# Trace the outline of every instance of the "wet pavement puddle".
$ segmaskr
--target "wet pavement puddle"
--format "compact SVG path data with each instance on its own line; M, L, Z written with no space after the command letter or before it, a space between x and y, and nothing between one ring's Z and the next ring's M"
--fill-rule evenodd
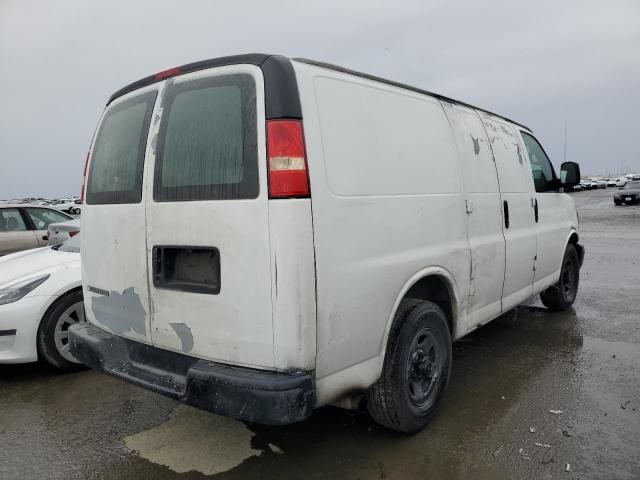
M252 448L251 440L254 435L243 423L229 418L217 416L191 407L180 405L172 413L168 421L154 428L124 438L126 446L143 458L151 462L165 466L177 473L183 473L195 470L208 476L230 470L251 457L260 455L263 451ZM278 452L277 447L272 447L274 452Z

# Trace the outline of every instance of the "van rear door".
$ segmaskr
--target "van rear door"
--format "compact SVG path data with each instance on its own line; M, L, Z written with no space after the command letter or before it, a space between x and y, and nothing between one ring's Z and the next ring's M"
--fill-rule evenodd
M145 207L142 181L148 132L157 96L157 86L153 85L131 93L118 99L107 107L100 123L90 154L86 198L82 213L82 268L85 308L88 321L117 334L146 343L151 343L146 253L145 222Z
M265 142L264 83L261 69L251 65L234 65L208 69L178 76L165 81L161 90L160 120L152 127L153 149L148 162L146 180L146 214L148 279L152 316L151 336L154 345L182 353L226 363L273 369L274 364L269 243L269 225Z

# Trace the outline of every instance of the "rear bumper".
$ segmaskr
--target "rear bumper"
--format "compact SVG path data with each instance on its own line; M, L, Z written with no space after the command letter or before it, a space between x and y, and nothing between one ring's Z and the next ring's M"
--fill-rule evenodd
M76 324L68 330L72 354L87 366L175 399L183 403L218 414L246 421L272 425L281 425L302 421L311 414L315 401L315 390L310 372L278 373L225 365L173 352L126 339L110 333L90 324Z

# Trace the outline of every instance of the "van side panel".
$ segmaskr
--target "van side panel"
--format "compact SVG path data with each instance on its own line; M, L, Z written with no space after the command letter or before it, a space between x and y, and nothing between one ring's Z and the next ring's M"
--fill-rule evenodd
M488 137L476 110L442 101L442 103L455 137L462 169L466 199L468 203L466 216L472 261L471 286L468 309L467 324L458 326L466 332L500 314L505 267L505 243L503 231L503 218L497 172Z
M271 262L271 293L273 309L273 330L275 366L277 370L304 370L309 371L315 369L316 341L316 318L315 273L311 203L309 199L269 200L269 231Z
M436 265L447 271L455 280L456 297L463 299L468 296L470 265L469 249L465 225L461 178L454 139L441 105L431 97L338 72L293 62L301 95L311 187L317 282L317 361L316 376L321 386L323 378L355 365L367 365L367 372L358 371L358 377L376 380L384 353L384 333L398 295L415 273L431 265ZM350 375L337 375L343 391L364 386L349 382ZM332 401L318 388L318 404ZM454 315L458 315L458 306L454 305Z
M533 295L534 262L536 255L536 231L533 204L533 183L529 165L512 125L493 116L481 113L481 117L490 141L498 173L504 215L504 202L508 204L509 226L504 229L506 253L506 266L502 302L502 311L507 311Z

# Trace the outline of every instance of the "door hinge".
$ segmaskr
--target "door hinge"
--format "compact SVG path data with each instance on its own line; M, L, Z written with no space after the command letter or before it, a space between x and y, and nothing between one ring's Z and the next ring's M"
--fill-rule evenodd
M465 201L466 213L469 214L473 212L473 201L471 200L466 199Z
M538 256L534 257L533 264L533 271L536 271L537 267L537 257Z

